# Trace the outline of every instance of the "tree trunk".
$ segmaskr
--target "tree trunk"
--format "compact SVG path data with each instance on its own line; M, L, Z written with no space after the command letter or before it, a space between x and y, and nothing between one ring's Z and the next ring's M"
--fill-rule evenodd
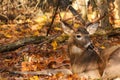
M106 14L107 13L108 14L109 13L108 10L108 5L107 0L97 0L97 4L99 8L100 16L102 16ZM109 21L109 16L107 14L101 21L101 28L104 29L110 29L111 27L111 25Z

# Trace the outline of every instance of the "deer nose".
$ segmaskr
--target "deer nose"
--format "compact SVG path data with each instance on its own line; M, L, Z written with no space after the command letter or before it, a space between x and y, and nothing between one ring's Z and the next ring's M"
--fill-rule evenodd
M93 49L94 48L91 42L89 42L85 45L83 46L88 49Z

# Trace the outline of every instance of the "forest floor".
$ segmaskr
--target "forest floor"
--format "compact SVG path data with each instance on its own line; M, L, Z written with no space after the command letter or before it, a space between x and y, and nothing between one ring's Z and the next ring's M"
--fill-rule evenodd
M67 75L63 73L59 72L51 74L49 75L47 72L45 75L40 72L41 75L40 75L36 73L31 73L34 72L46 70L51 70L60 69L62 70L66 69L70 70L70 62L68 57L67 56L67 40L66 40L62 42L57 42L57 40L55 38L54 40L48 43L46 43L41 46L39 45L41 44L32 44L32 43L19 48L13 51L11 51L0 53L0 80L80 80L80 78L75 74L71 75ZM48 24L51 24L43 21L35 22L28 20L25 23L17 24L12 23L8 24L4 24L0 25L0 46L15 42L16 41L22 38L32 36L45 36L48 28L49 28ZM92 40L95 46L100 48L105 49L110 46L120 44L120 35L116 35L108 37L99 36L95 36L91 37ZM52 29L50 33L50 35L56 34L62 30L59 24L59 22L54 22L57 24L54 24ZM43 15L43 20L45 19ZM59 38L64 38L60 36ZM63 36L66 34L62 34ZM84 80L86 79L81 79ZM26 72L28 73L25 73Z

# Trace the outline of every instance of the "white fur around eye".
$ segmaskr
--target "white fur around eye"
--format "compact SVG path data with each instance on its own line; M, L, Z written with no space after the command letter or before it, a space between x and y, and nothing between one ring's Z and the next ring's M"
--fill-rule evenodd
M82 36L80 34L76 34L75 36L77 40L82 40Z

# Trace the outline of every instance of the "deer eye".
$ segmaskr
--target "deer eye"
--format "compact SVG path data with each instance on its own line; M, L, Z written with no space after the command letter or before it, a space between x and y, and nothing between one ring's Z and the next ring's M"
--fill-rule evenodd
M78 38L80 38L82 36L79 34L75 36Z

